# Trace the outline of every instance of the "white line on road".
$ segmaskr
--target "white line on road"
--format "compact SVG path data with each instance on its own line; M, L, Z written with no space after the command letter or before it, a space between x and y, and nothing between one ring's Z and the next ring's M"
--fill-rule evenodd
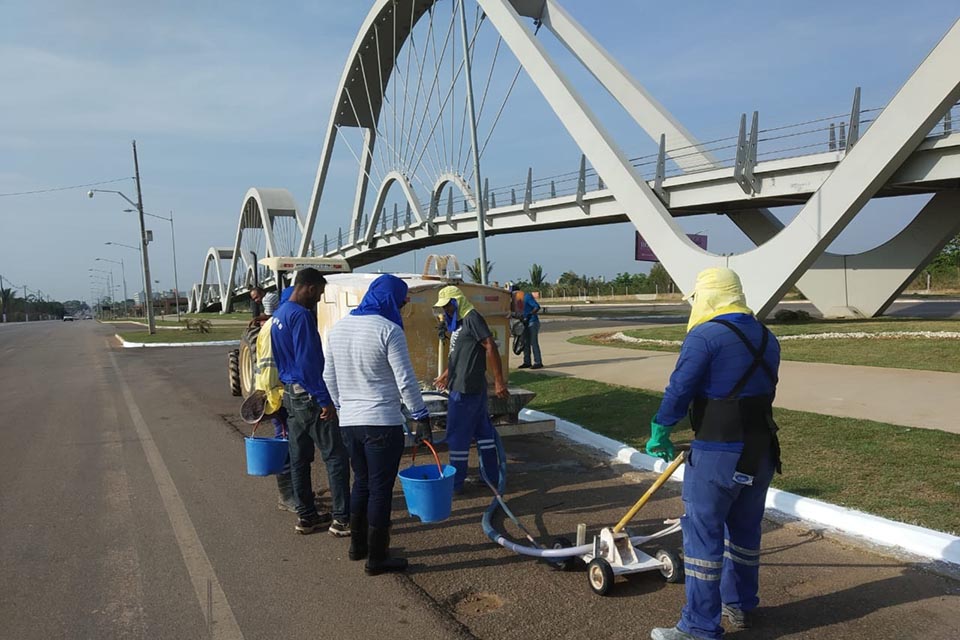
M216 640L243 640L243 635L189 515L157 446L111 351L109 356L124 398L169 519L203 614L212 630L212 637ZM208 595L212 596L212 607L208 602ZM208 594L208 588L213 592Z

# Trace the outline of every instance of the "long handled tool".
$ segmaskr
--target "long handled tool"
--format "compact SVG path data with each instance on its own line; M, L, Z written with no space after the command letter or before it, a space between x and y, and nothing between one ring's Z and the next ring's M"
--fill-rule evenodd
M613 533L619 533L636 515L640 510L649 500L673 474L684 460L685 455L682 451L666 468L657 479L645 493L612 529Z
M521 531L530 542L535 546L543 548L543 545L537 542L530 533L513 513L508 506L505 500L495 486L491 483L481 468L480 474L484 481L494 494L504 512L508 517Z

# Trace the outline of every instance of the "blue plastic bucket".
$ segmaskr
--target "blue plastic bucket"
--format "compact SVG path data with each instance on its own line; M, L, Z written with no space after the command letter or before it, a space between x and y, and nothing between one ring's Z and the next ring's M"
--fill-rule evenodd
M278 474L282 472L287 463L289 451L287 439L275 438L269 438L245 437L247 471L248 475L257 476L265 476Z
M443 521L450 516L452 508L455 468L450 465L444 465L442 478L437 464L409 466L398 473L409 513L426 523Z

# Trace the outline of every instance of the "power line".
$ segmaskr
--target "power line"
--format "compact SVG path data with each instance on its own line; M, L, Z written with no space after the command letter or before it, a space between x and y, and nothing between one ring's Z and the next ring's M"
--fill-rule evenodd
M125 177L116 179L91 183L70 186L49 188L30 191L6 193L0 193L0 197L15 196L31 195L90 187L114 183L132 179L131 177Z

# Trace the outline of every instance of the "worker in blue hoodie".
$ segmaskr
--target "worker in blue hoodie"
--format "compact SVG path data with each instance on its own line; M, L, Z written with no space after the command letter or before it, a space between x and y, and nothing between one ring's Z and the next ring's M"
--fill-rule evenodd
M761 526L766 496L774 472L780 469L780 450L771 409L778 379L780 352L778 341L747 306L738 274L726 268L709 268L699 273L693 293L689 296L692 306L687 335L658 411L651 424L651 437L645 446L648 453L671 461L675 453L669 437L672 427L689 413L695 436L684 469L682 497L685 510L682 526L687 601L676 627L652 629L652 640L722 639L721 619L725 616L730 626L740 629L750 626L752 613L758 605Z
M274 314L271 329L271 343L280 381L284 384L283 405L288 414L288 431L291 474L298 518L295 530L302 534L310 534L327 527L330 534L339 537L350 536L349 488L350 470L348 453L343 441L335 407L323 379L324 357L318 329L315 309L324 291L326 280L317 269L305 268L297 273L293 291L288 301L280 305ZM311 468L315 447L319 449L327 471L332 503L332 514L318 514L311 479Z

